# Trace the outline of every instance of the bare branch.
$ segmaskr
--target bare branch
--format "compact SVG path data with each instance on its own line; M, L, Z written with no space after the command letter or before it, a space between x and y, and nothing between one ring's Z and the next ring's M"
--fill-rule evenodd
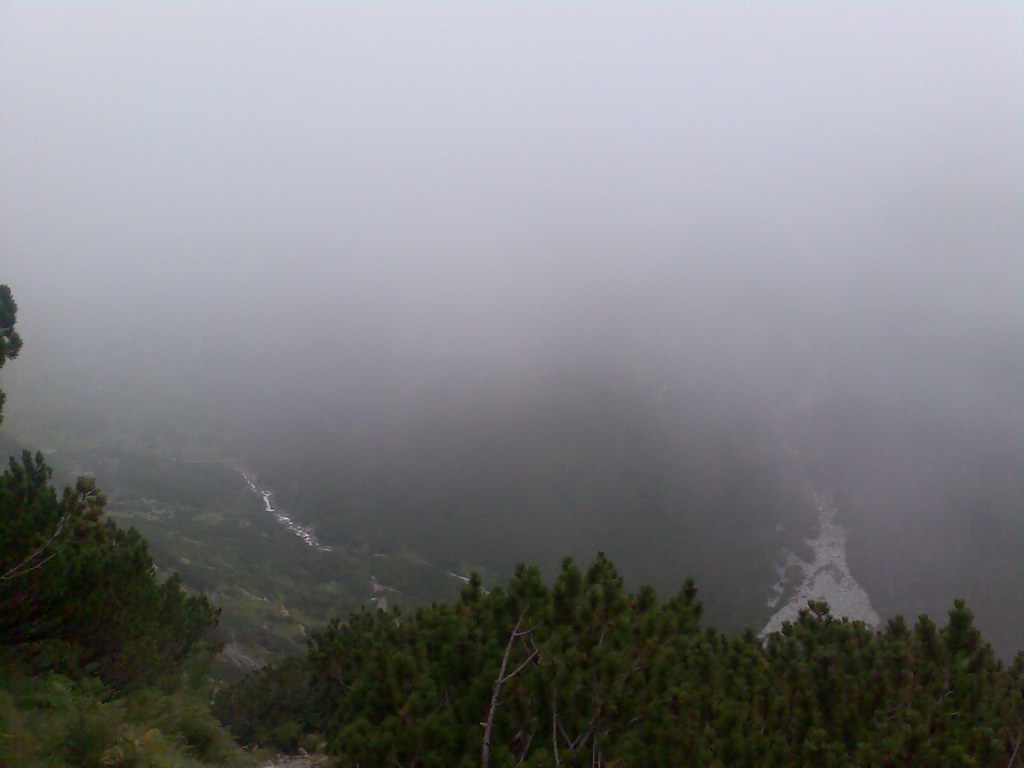
M501 680L502 684L512 678L532 661L538 655L539 651L534 651L514 671L504 676Z
M53 533L48 540L41 545L33 552L1 576L0 581L9 581L28 573L42 566L57 554L59 550L53 552L41 561L33 564L31 563L46 551L62 533L71 515L70 511L59 520Z
M525 761L530 746L534 737L534 733L530 733L528 737L517 761L516 765L520 764Z
M1018 730L1016 737L1010 736L1010 740L1014 748L1006 768L1013 768L1015 762L1021 747L1024 742L1024 727Z
M520 615L510 636L503 654L502 661L493 688L491 701L487 717L484 723L484 731L481 755L481 768L489 768L491 738L494 718L498 703L501 686L506 681L505 674L512 648L518 635L519 630L526 613L525 609Z
M553 693L552 698L552 740L553 754L556 768L560 767L560 760L558 746L556 726L557 724L557 706Z

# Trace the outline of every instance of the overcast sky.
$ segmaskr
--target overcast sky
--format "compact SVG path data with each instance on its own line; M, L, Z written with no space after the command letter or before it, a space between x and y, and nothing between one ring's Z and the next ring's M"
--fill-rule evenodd
M1022 318L1022 121L1024 6L1012 2L832 3L336 3L270 2L63 3L7 1L0 6L0 281L10 284L21 307L25 374L31 373L33 346L112 362L186 358L215 378L217 367L278 362L306 372L373 354L409 355L456 366L489 354L513 371L552 343L666 348L687 337L694 350L784 338L797 326L828 344L884 343L910 329L959 328L961 345L1014 333Z

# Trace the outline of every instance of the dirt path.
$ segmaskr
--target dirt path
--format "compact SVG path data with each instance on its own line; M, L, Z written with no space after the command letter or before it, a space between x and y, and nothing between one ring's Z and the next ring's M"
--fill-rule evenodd
M325 768L328 764L328 757L324 755L315 756L293 756L279 755L277 758L260 764L260 768Z

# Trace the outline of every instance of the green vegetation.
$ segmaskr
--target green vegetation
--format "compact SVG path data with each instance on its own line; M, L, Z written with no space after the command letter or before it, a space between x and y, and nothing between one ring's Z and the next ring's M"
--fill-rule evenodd
M50 483L52 472L41 456L26 452L0 476L0 766L170 766L229 765L240 757L238 748L211 716L201 693L210 656L216 649L208 639L219 615L204 596L187 594L176 575L160 579L143 538L135 529L125 530L104 517L105 498L91 478L82 478L59 494ZM6 286L0 287L0 366L19 352L20 340L13 329L17 309Z
M73 489L66 488L60 498L49 482L51 472L39 455L33 457L26 452L20 463L12 459L9 468L0 478L0 506L5 513L0 524L0 624L3 634L3 653L19 661L27 669L56 671L73 676L95 676L117 689L126 689L176 674L185 660L194 653L211 650L204 638L216 623L216 612L204 597L185 594L176 575L160 582L144 541L136 530L123 530L102 516L105 499L89 478L81 478Z
M830 615L827 604L815 602L781 632L760 640L750 632L727 635L703 625L704 610L692 581L666 601L647 585L632 591L603 553L583 572L567 557L550 584L537 567L518 566L509 584L486 591L475 572L456 601L433 603L410 612L367 609L370 597L415 604L452 591L455 577L398 545L376 554L367 544L389 543L380 531L366 530L347 548L312 550L267 515L239 516L248 490L223 462L187 462L122 448L90 455L117 491L116 515L141 527L124 530L106 515L107 499L89 476L58 493L43 457L25 451L0 477L0 766L186 768L251 764L227 729L245 746L328 751L338 765L508 768L512 766L719 766L1012 766L1024 759L1024 652L1006 666L983 640L964 601L957 600L943 629L923 614L911 628L899 615L879 631ZM211 712L208 693L220 609L168 570L181 564L187 584L210 593L233 622L228 639L242 657L247 643L277 657L302 643L311 624L361 604L361 610L310 633L305 654L262 667L218 692ZM6 287L0 287L0 366L17 355L21 342L14 330L16 308ZM767 484L766 466L748 466L747 489ZM144 535L152 535L167 573L159 572ZM683 530L657 557L679 551ZM719 537L731 532L721 517Z
M221 679L234 679L242 669L303 650L310 630L323 624L330 616L345 615L375 598L374 579L389 601L411 606L456 597L460 583L438 568L425 566L411 554L377 558L359 546L338 546L329 551L311 548L275 520L236 470L222 463L177 461L124 449L103 454L81 454L80 462L94 470L112 499L107 510L119 524L136 526L149 543L155 563L164 570L178 572L187 588L204 592L222 613L215 635L227 648L212 672Z
M118 695L95 678L72 679L59 675L26 676L5 668L0 674L0 765L30 768L37 766L86 768L92 766L146 768L199 768L203 766L241 766L250 764L227 733L210 714L207 700L200 692L183 687L172 692L146 687Z
M10 290L7 285L0 285L0 369L4 366L7 360L15 358L21 349L22 343L20 336L15 330L17 307ZM6 397L5 393L0 389L0 424L3 420L3 407Z
M236 679L246 668L302 651L310 631L332 616L345 615L379 596L408 607L456 597L461 583L439 567L424 564L414 552L397 552L379 559L364 546L347 542L328 551L313 549L278 523L228 460L188 461L147 453L143 447L70 447L60 442L58 451L45 457L56 466L54 477L75 475L71 469L88 470L108 500L103 513L120 526L136 528L148 544L148 551L161 574L178 573L186 590L204 593L221 614L213 636L226 650L217 657L211 674L220 680Z
M321 728L339 765L378 766L798 766L1012 766L1024 743L1024 653L1006 668L973 626L971 612L958 600L942 630L924 615L911 628L898 616L881 631L830 616L827 605L813 602L797 622L762 643L750 633L731 637L701 626L702 607L691 582L670 600L660 601L650 587L628 594L612 563L600 555L584 573L568 558L552 587L545 586L536 568L521 566L506 587L484 592L476 580L464 589L461 602L420 609L411 615L363 611L316 634L306 657L255 673L220 695L215 710L242 740L293 746L302 732Z

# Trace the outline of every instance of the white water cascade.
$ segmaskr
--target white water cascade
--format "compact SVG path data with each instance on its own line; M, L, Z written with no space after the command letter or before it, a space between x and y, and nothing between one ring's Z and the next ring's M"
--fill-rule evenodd
M311 529L295 521L275 507L273 501L273 492L267 489L263 489L257 486L256 482L243 471L239 470L242 476L253 492L263 500L265 510L273 515L278 522L304 541L309 546L320 551L331 551L332 547L321 544Z

